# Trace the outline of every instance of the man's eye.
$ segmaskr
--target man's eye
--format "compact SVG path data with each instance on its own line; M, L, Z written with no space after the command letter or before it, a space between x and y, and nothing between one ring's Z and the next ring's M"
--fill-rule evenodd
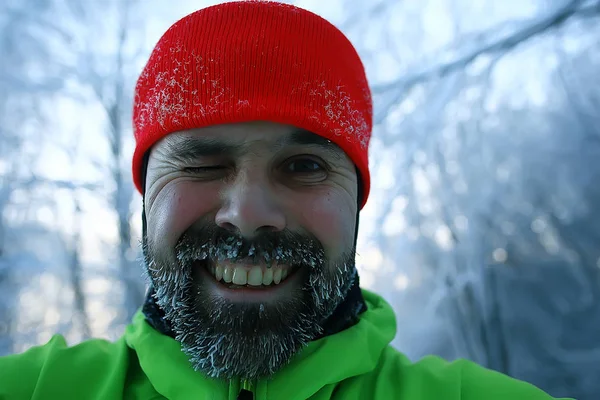
M312 159L305 158L301 159L296 159L288 162L285 168L287 172L295 174L308 174L321 173L325 172L325 168L318 162Z

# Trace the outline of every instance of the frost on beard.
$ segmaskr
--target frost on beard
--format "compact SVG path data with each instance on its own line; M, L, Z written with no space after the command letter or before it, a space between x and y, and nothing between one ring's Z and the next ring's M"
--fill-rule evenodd
M146 249L148 273L155 287L157 303L163 310L193 367L211 377L255 379L271 375L287 363L293 355L322 333L324 322L345 297L353 281L355 273L353 250L335 260L327 260L322 245L311 238L299 236L252 242L224 233L207 232L205 238L192 236L184 237L177 247L174 257L170 260L154 255L150 246ZM239 260L250 257L257 262L269 263L273 261L298 266L306 276L305 282L284 300L277 303L238 304L213 296L194 278L193 267L198 261Z

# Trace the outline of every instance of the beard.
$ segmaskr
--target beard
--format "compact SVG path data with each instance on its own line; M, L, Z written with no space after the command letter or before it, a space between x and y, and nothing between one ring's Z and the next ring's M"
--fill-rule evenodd
M312 235L287 231L263 233L249 240L213 224L200 228L189 229L180 239L174 249L160 250L143 237L143 251L148 278L155 290L155 299L164 312L165 316L194 369L214 378L238 378L252 380L270 376L289 362L294 355L323 332L323 324L345 298L356 276L354 247L334 259L328 259L321 243ZM233 302L209 292L196 271L226 260L230 262L242 261L269 265L274 262L291 266L301 275L302 283L293 287L285 298L263 303L247 303Z

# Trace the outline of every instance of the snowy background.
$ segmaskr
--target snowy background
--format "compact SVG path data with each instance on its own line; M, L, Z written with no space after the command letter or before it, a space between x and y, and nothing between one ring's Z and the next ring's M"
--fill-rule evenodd
M438 354L448 359L466 358L537 385L554 395L596 400L600 392L600 94L600 1L576 0L310 0L292 2L328 18L350 37L364 60L375 98L376 124L370 152L373 181L372 195L362 214L358 260L363 286L381 293L396 309L399 329L393 345L415 360L426 354ZM175 20L217 1L47 0L3 0L0 4L0 356L46 342L54 332L63 333L72 345L91 336L117 339L145 294L139 259L141 199L131 182L130 161L133 145L130 116L133 86L155 42Z

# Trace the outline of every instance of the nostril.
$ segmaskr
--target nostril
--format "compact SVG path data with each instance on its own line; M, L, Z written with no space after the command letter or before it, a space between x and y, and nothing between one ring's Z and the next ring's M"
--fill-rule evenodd
M267 226L262 226L257 229L257 233L266 233L275 232L279 230L278 228L274 226L270 226L266 225Z
M249 238L261 233L277 231L284 229L286 224L286 218L282 211L264 191L253 186L252 193L240 193L237 191L230 194L231 198L227 199L224 205L220 208L215 216L215 221L218 226L230 232Z
M229 222L223 222L217 225L221 226L220 227L225 229L230 232L235 233L239 232L239 229L233 224Z

